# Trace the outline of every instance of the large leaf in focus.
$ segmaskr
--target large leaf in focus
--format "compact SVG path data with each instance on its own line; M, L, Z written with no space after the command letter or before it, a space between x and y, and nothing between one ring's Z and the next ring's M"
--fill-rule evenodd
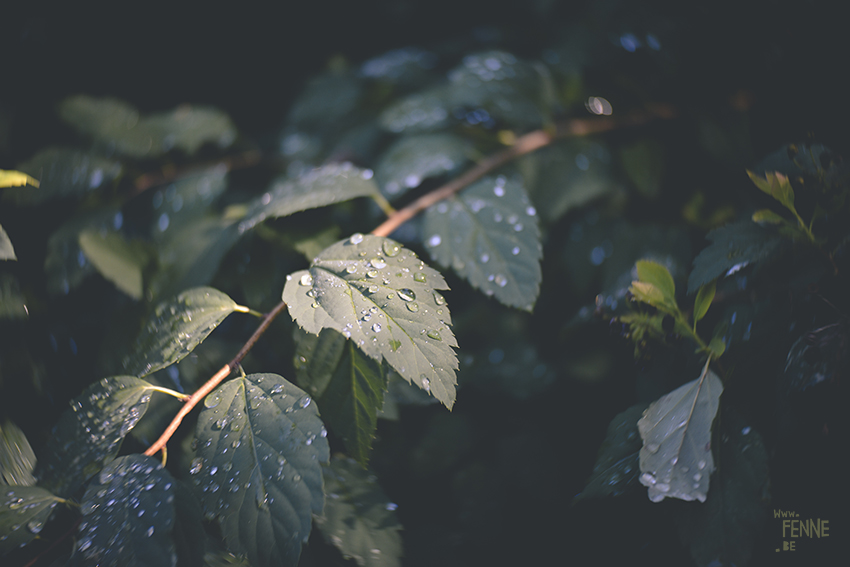
M44 456L39 461L36 472L40 484L63 496L72 496L83 483L99 471L115 457L125 436L132 430L146 411L154 385L133 376L117 376L103 379L91 385L70 403L71 407L63 412L48 441Z
M157 305L152 316L136 340L133 354L125 358L123 365L126 372L142 377L177 362L185 357L207 337L229 314L236 310L244 310L225 294L212 288L203 287L187 290L168 301Z
M339 359L331 380L323 395L318 401L323 410L326 422L337 436L341 438L349 455L356 459L364 468L367 464L377 424L377 412L382 408L384 393L388 386L388 378L387 373L381 362L371 358L355 347L353 341L346 341L342 355Z
M217 109L206 107L181 106L170 112L141 116L136 108L125 102L110 98L93 98L82 94L64 99L59 106L60 117L80 132L94 139L97 144L135 158L156 157L176 147L192 155L205 143L214 143L223 149L230 146L236 137L236 129L228 116Z
M637 485L639 470L639 454L641 443L637 423L646 408L646 404L637 404L616 415L609 424L605 440L600 448L590 477L583 491L575 499L592 498L621 495L629 488Z
M345 558L353 558L360 567L396 567L401 565L402 539L399 532L402 528L395 514L396 505L391 502L377 483L375 476L359 467L354 460L335 457L324 470L325 491L328 496L323 515L316 518L316 523L326 540L338 548Z
M385 359L403 378L430 392L450 409L455 399L457 359L452 347L458 346L450 328L451 320L445 300L437 290L448 289L440 273L427 266L412 253L390 239L369 235L356 234L324 250L314 261L309 270L296 272L287 281L282 296L293 319L307 332L318 334L323 328L332 328L354 341L357 347L376 360Z
M66 148L48 148L41 151L28 161L19 165L19 169L32 175L41 180L37 190L24 187L3 192L3 199L12 201L19 206L33 206L50 200L71 197L83 197L117 178L121 174L122 168L121 163L94 153Z
M322 513L323 497L321 463L329 461L329 449L324 428L316 406L304 391L275 374L254 374L227 382L206 397L197 425L198 455L192 466L193 482L206 514L218 517L228 550L236 554L246 554L254 567L297 565L302 543L307 540L311 527L311 513Z
M541 279L540 261L542 254L536 211L530 203L522 185L501 176L483 178L456 195L431 207L425 212L424 223L425 242L432 257L440 264L454 269L474 286L507 305L531 311L537 298Z
M379 185L386 195L394 197L418 186L424 179L449 173L465 163L467 156L467 145L464 140L450 133L435 133L418 135L401 138L383 153L376 168L375 175Z
M738 270L752 263L770 259L780 251L781 237L776 231L747 220L729 224L709 232L707 238L713 242L701 251L694 261L694 266L688 280L688 294L694 293L702 286L719 277Z
M110 281L120 290L136 300L141 300L144 292L142 271L148 260L147 252L140 242L129 243L118 233L113 232L103 235L96 231L86 230L79 234L79 246L88 259L103 277Z
M42 530L57 503L66 502L43 488L32 486L15 486L13 487L4 487L0 496L0 556L33 540Z
M78 538L71 564L88 566L111 565L126 567L148 567L176 565L177 557L171 532L175 522L175 493L173 477L155 458L134 454L120 457L104 468L87 488L80 505L83 519L78 527Z
M670 508L682 542L690 547L691 555L699 567L708 567L724 563L744 567L748 564L755 542L767 521L767 506L769 502L768 455L759 433L746 424L740 415L723 409L721 435L714 435L719 445L719 459L722 464L712 478L712 488L704 504L699 506L684 504Z
M17 260L12 242L8 235L0 224L0 260Z
M33 472L36 462L35 455L24 433L13 422L7 421L0 428L0 485L30 486L35 484L35 478Z
M649 406L637 424L643 443L640 453L640 482L647 487L650 500L657 502L667 497L704 502L708 493L709 477L714 468L711 446L711 427L719 406L719 400L723 387L717 375L707 367L701 376L658 399Z

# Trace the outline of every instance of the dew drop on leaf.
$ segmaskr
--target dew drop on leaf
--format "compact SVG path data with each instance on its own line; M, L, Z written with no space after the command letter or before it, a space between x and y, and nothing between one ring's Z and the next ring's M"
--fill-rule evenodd
M312 286L313 282L312 274L306 273L302 275L300 279L299 284L303 286Z
M356 245L362 242L364 238L364 235L360 233L355 233L350 237L349 242L352 244Z
M401 249L399 245L395 243L388 240L383 240L382 247L384 254L390 257L394 257L398 255Z
M387 264L381 258L375 257L376 258L372 258L369 262L373 268L377 269L378 270L385 268Z
M426 277L424 273L420 272L416 272L413 277L414 280L420 283L425 283L426 281Z
M415 293L411 290L407 288L402 289L398 290L398 294L401 299L407 302L415 301L416 297ZM388 296L388 300L392 298Z
M419 308L418 304L414 302L411 302L406 304L407 309L411 312L418 312Z
M428 337L434 340L441 341L441 336L439 332L435 330L429 330L426 334Z

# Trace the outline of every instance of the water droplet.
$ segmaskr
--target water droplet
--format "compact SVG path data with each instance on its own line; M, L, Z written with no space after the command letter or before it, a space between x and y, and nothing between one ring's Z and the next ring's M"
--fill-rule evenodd
M696 473L693 475L693 479L698 482L699 481L700 481L702 477L701 473Z
M426 275L422 272L416 272L413 277L414 280L420 283L425 283L426 281Z
M481 255L480 258L481 263L486 263L488 262L490 258L488 254L485 253Z
M312 286L313 282L313 278L311 274L310 273L306 273L301 276L301 277L299 281L299 284L303 286Z
M418 304L414 302L411 302L406 304L407 309L411 312L418 312L419 308Z
M378 257L373 257L369 262L370 265L374 268L378 270L385 268L387 264L386 263L383 259Z
M748 435L751 431L751 427L747 426L748 427L744 427L741 432L743 436L744 435Z
M430 381L424 374L420 374L421 387L427 391L430 391Z
M303 396L299 401L299 405L301 408L305 408L309 406L312 400L309 396Z
M494 188L494 194L498 197L503 197L505 193L505 190L503 185L496 185Z
M27 523L27 528L31 533L36 534L40 533L44 525L43 523L35 520L32 520Z
M524 227L523 226L521 223L518 223L514 225L514 229L517 233L518 232L522 231Z
M383 240L382 247L384 254L390 257L395 257L400 253L401 247L397 244L389 240Z
M275 395L282 393L284 390L284 386L281 384L276 384L276 385L272 387L269 391L270 394Z
M440 245L442 240L440 235L438 234L433 234L427 241L427 245L430 247L435 247Z
M155 528L154 530L154 526L150 526L146 532L146 536L149 537L150 537L154 534Z
M666 483L657 483L655 486L658 491L663 492L668 492L670 489L670 485Z
M362 242L364 238L363 234L359 233L355 233L349 238L349 242L352 244L356 245Z
M398 290L398 297L407 302L415 301L416 297L415 293L411 290L407 288L402 289ZM392 299L392 298L388 296L388 299Z
M676 465L678 461L678 457L677 456L673 456L671 460L671 465Z
M507 282L507 280L505 276L501 274L497 274L494 279L495 283L500 287L505 287Z
M517 246L512 248L512 255L518 255L520 252L520 248Z
M441 337L438 331L434 330L429 330L426 334L428 337L434 340L441 341Z
M698 469L702 470L706 467L706 463L704 460L700 460L697 465Z
M376 323L372 325L372 328L373 332L377 333L381 331L381 325L377 323Z
M385 507L387 511L393 511L397 510L398 506L396 503L389 502L391 503L387 503Z
M198 457L193 459L191 463L190 474L196 474L200 472L202 468L203 464L203 458Z
M536 209L532 206L528 206L526 209L526 214L530 216L535 216L536 214Z
M656 451L658 451L660 447L658 444L652 443L647 443L645 447L648 452L653 454L658 452Z
M377 277L379 273L378 271L374 269L371 269L366 272L367 277L372 278Z
M349 274L353 274L354 273L357 271L357 265L353 264L350 264L352 265L347 266L345 271Z
M206 408L213 408L217 406L221 400L221 394L217 392L213 392L206 396L204 400L204 404Z

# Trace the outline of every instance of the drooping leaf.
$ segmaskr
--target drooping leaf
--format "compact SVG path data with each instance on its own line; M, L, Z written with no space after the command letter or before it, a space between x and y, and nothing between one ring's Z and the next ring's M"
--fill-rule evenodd
M708 284L701 286L698 291L695 299L693 315L694 324L696 323L704 317L710 307L716 292L716 281L713 281Z
M17 260L12 242L8 235L0 224L0 260Z
M583 491L575 499L593 498L622 495L627 489L638 486L639 464L639 453L642 445L637 423L646 408L646 404L637 404L616 415L609 424L606 437L598 452L596 463Z
M531 311L537 298L541 279L540 260L542 255L536 210L530 203L522 185L502 176L496 178L485 177L454 196L429 208L425 214L423 224L426 245L432 257L441 265L450 267L487 295L493 295L503 304Z
M360 567L396 567L401 565L402 548L401 525L396 517L396 505L392 503L377 483L375 476L359 467L353 459L334 457L329 466L323 468L326 493L328 497L323 515L317 516L316 523L326 540L338 548L345 558L354 559Z
M629 289L636 300L660 309L669 310L669 306L663 293L658 287L651 283L642 281L634 281Z
M349 455L353 457L363 468L367 465L374 435L377 427L377 413L382 407L384 393L388 386L388 377L382 363L371 358L355 347L352 341L346 341L332 378L323 395L318 401L324 413L326 422L335 434L341 438Z
M129 567L147 567L176 565L177 559L172 533L175 521L174 501L176 492L172 475L153 457L133 454L119 457L103 469L88 486L81 502L82 520L77 529L78 538L71 564L87 566L102 565L119 565Z
M418 135L401 138L383 153L376 168L375 177L380 187L388 197L395 197L419 185L424 179L449 173L465 163L467 156L467 145L464 140L450 133L435 133Z
M41 151L28 161L19 165L19 169L32 175L40 180L40 184L35 184L38 190L24 187L4 192L3 199L12 201L19 206L34 206L50 200L73 197L81 198L115 180L122 173L122 166L119 162L102 156L94 152L65 148L48 148Z
M103 235L95 231L87 230L79 234L79 246L88 259L103 277L112 282L120 290L136 300L142 299L144 290L142 271L148 260L146 249L139 242L129 243L118 233L114 232Z
M233 311L246 311L225 294L213 288L201 287L187 290L168 301L161 303L155 308L152 316L141 332L135 343L133 354L125 358L123 365L126 372L142 377L157 371L183 359L196 347Z
M40 460L36 469L36 475L40 484L62 496L71 496L89 479L115 458L124 438L136 425L147 409L154 386L133 376L113 376L92 384L70 403L71 407L63 412L48 441L44 456Z
M28 543L38 536L56 505L66 501L43 488L34 486L11 486L3 488L0 498L0 557L17 547Z
M35 455L24 433L12 422L6 421L0 429L0 485L30 486L35 484L35 478L33 472L36 462Z
M670 509L682 543L689 546L692 557L698 566L707 567L724 562L742 567L748 565L754 545L767 520L768 488L768 458L767 451L758 432L747 425L737 413L723 409L721 435L715 435L714 439L719 439L719 459L722 464L711 478L712 488L704 504L699 506L683 504Z
M656 503L666 497L704 502L708 492L709 476L714 469L711 447L711 426L719 406L719 399L723 389L720 379L707 366L701 376L658 399L649 406L637 424L643 443L640 453L640 482L648 487L649 499Z
M158 156L176 147L192 155L206 143L213 143L222 148L230 146L236 137L236 129L228 116L217 109L206 107L181 106L170 112L141 116L138 110L126 102L110 98L94 98L82 95L67 98L59 104L59 113L61 118L80 132L94 139L98 145L112 148L121 154L137 158Z
M0 170L0 188L24 186L29 184L35 187L39 187L39 181L22 172L6 170Z
M444 298L437 290L448 289L440 273L427 266L412 253L390 239L368 235L356 234L324 250L314 261L309 270L293 273L285 285L282 296L293 319L307 332L318 334L323 328L332 328L349 338L367 355L379 361L384 359L405 379L428 391L451 409L455 396L457 360L453 349L457 344L450 327L451 317Z
M688 280L688 294L694 293L702 286L717 278L738 270L752 263L769 260L780 251L781 237L777 232L748 220L729 224L709 232L707 237L712 243L700 252L694 260L694 266Z
M640 260L636 262L636 268L638 275L639 281L650 283L660 290L665 301L671 302L675 305L675 284L672 276L667 268L660 263L649 260Z
M770 209L761 209L752 214L752 221L756 223L779 224L786 222L784 218Z
M294 332L297 345L294 361L297 383L315 397L321 396L325 391L332 378L340 360L344 354L346 338L331 328L324 328L317 335L309 333L301 329L296 329Z
M311 529L311 513L321 514L323 506L322 473L320 463L329 461L329 448L316 405L304 391L275 374L254 374L226 382L206 398L197 424L198 454L192 465L193 482L206 514L218 518L228 550L236 554L246 554L254 567L297 565L302 542L306 541Z
M765 178L762 178L750 171L747 171L748 176L758 188L778 201L790 211L795 211L794 204L794 192L788 177L778 172L771 172L765 173Z

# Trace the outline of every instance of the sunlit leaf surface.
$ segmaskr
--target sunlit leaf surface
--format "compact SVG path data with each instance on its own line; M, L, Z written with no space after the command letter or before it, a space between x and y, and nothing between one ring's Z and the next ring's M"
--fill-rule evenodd
M0 224L0 260L17 260L12 242L8 235Z
M79 246L88 259L103 277L112 282L119 289L134 299L141 300L144 291L142 270L147 260L145 250L136 243L129 243L118 233L109 233L104 236L97 232L88 230L79 234Z
M0 487L4 484L22 486L28 486L36 484L33 472L36 462L35 455L24 433L12 421L6 421L0 428Z

